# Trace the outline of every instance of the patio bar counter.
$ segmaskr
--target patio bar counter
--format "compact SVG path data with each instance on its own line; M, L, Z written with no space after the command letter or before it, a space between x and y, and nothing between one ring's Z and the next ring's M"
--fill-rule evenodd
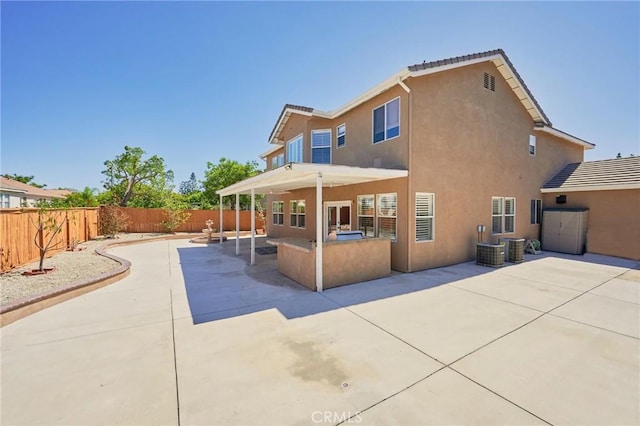
M323 285L325 289L389 276L391 269L391 241L387 238L364 238L353 240L323 242ZM267 240L267 243L278 246L277 262L279 272L297 282L312 290L316 290L316 258L315 253L316 243L307 239L295 238L277 238Z

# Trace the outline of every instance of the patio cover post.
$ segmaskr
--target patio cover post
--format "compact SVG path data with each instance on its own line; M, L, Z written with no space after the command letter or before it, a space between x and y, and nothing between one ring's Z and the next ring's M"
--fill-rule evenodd
M322 266L323 258L323 219L322 221L323 212L322 173L318 172L316 179L316 252L316 289L319 293L323 291L323 264Z
M220 244L224 243L223 242L223 199L222 195L220 195L219 211L219 215L220 235Z
M255 265L255 190L253 187L251 190L251 265Z
M240 212L239 209L239 193L236 193L236 216L235 221L236 225L236 255L240 255L239 236L240 236L239 225L240 220L239 219Z

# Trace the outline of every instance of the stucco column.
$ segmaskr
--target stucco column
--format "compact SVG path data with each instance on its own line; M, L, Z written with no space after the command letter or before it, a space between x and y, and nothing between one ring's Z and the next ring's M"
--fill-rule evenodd
M323 252L322 254L323 246L323 204L322 181L322 174L318 172L316 179L316 247L315 251L316 255L316 288L318 292L323 292Z
M255 189L252 188L251 191L251 265L255 265Z
M223 242L223 198L221 194L220 196L219 209L219 216L220 236L220 244L224 243Z
M239 235L240 236L239 226L240 220L239 215L240 217L239 202L239 193L236 193L236 215L235 219L236 233L236 255L240 255Z

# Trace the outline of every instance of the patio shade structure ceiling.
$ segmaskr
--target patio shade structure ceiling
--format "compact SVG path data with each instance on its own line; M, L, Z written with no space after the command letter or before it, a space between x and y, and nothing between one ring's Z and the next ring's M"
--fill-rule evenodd
M322 191L324 187L332 187L405 177L409 176L407 170L371 168L365 168L337 165L300 163L289 163L281 167L244 180L222 189L217 192L220 197L220 243L223 243L222 202L222 196L236 195L236 226L239 220L239 194L251 194L251 265L255 264L255 193L276 194L303 188L316 187L316 244L315 248L316 264L316 286L318 292L323 290L322 245L323 236L322 231L322 216L323 212ZM239 255L239 236L238 225L236 228L236 255Z
M348 166L305 163L289 163L283 166L242 181L217 191L220 196L226 196L236 194L250 194L252 189L257 193L282 193L302 188L315 187L318 174L322 175L322 187L329 187L356 184L360 183L404 177L408 176L408 171L404 170L373 168L364 168Z

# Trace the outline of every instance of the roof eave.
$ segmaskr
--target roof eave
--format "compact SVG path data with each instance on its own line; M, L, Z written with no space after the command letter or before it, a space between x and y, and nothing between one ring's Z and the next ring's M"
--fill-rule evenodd
M629 184L622 184L600 185L576 186L569 187L549 188L541 188L540 191L542 193L557 193L578 192L593 191L616 190L625 190L640 189L640 183L633 183Z
M533 131L539 131L547 133L572 143L582 146L584 150L594 149L596 145L554 128L550 126L536 126Z

